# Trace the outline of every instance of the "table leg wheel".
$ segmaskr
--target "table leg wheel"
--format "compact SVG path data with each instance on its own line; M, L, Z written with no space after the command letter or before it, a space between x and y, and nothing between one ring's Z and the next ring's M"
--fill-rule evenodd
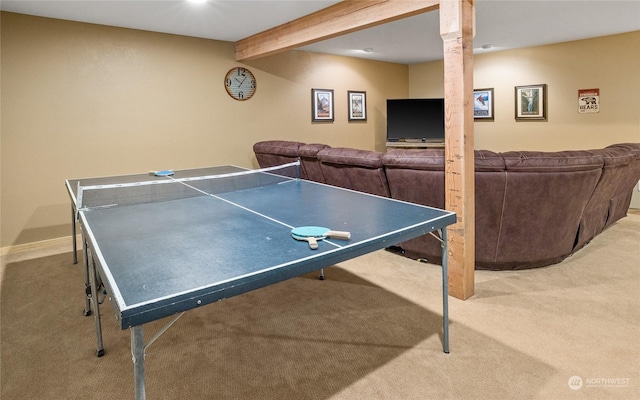
M101 349L96 351L96 355L97 357L101 357L105 355L104 349Z
M91 310L85 310L87 309L83 310L83 315L85 316L89 316L93 313L92 312Z

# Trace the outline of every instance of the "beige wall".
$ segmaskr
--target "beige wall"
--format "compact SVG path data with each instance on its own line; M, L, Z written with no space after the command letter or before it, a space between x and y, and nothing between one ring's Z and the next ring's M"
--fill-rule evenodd
M64 184L64 179L119 174L138 173L156 169L177 169L228 163L248 167L256 167L251 146L257 141L277 138L367 149L384 150L386 97L408 97L408 67L404 65L298 52L292 52L247 63L259 82L253 99L242 102L231 99L224 90L223 79L227 71L236 65L232 43L86 24L2 12L1 29L1 247L70 235L70 207ZM311 88L334 89L335 123L311 123ZM349 123L347 119L347 90L367 91L368 122Z
M635 95L640 92L640 53L637 49L640 42L640 31L630 33L577 41L478 55L474 57L474 88L494 88L495 108L495 122L475 122L474 127L475 148L497 151L526 150L555 151L560 150L601 148L614 143L631 142L640 143L640 96ZM514 116L514 86L547 83L548 93L548 122L516 122ZM410 97L443 97L443 62L433 62L409 66L410 86ZM577 105L578 89L600 88L600 112L596 114L579 114ZM631 207L640 208L640 192L636 188Z
M636 32L585 40L478 55L474 56L474 88L494 88L495 106L495 122L475 122L475 148L498 151L521 150L534 150L551 151L569 149L585 149L603 147L616 142L640 142L640 96L634 95L640 91L640 52L636 51L640 42L640 30ZM548 122L516 122L514 116L514 86L532 84L548 84ZM410 97L443 97L443 62L410 65ZM600 114L579 114L577 105L578 89L600 88Z
M428 63L409 66L294 51L246 63L259 80L255 97L242 103L227 96L222 80L228 70L236 65L231 43L3 13L1 23L0 247L66 236L70 234L70 206L64 186L64 179L130 173L169 168L177 169L229 163L249 167L256 167L251 147L257 141L277 138L384 151L387 98L443 96L442 63ZM640 40L640 32L630 34L475 56L475 87L495 87L495 122L475 123L475 147L498 151L522 149L552 150L597 148L616 142L640 142L640 79L640 53L632 51ZM549 87L549 122L514 123L513 85L548 83ZM335 123L311 123L311 88L335 89ZM367 91L368 122L347 122L347 90ZM577 89L601 88L601 114L577 115ZM632 204L640 209L637 193Z

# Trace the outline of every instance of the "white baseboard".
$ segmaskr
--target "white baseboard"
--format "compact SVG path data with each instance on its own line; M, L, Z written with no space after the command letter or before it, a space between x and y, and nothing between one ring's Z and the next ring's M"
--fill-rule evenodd
M2 262L13 262L28 259L69 252L72 252L72 236L64 237L17 245L4 247L0 248L0 255L3 259ZM81 235L77 235L78 249L81 249L82 241Z

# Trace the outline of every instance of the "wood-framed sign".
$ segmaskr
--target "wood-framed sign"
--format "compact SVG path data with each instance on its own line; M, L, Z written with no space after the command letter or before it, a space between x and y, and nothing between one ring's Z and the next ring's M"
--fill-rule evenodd
M331 89L311 89L312 101L312 122L334 122L334 104L333 95L334 91Z
M547 121L547 84L537 84L539 85L517 86L515 88L515 117L516 121Z
M479 121L494 121L494 88L487 88L483 89L474 89L474 120Z
M348 121L367 121L366 104L366 92L362 91L348 91Z

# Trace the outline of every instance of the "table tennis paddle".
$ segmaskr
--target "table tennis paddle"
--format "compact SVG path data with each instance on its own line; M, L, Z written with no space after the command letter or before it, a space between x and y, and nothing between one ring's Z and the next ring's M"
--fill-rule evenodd
M152 175L160 177L171 176L175 173L174 172L173 170L161 170L159 171L150 171L149 174Z
M297 240L308 242L311 249L317 249L318 245L317 241L328 237L331 238L345 240L349 240L351 235L350 232L338 231L333 231L326 227L314 226L303 226L295 228L291 231L292 237Z

